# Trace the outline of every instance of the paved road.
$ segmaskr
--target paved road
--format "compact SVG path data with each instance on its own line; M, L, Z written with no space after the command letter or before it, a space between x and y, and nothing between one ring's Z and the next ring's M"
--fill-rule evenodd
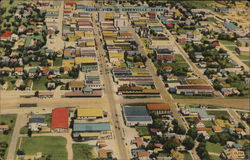
M16 148L19 136L20 135L19 132L22 127L26 125L26 121L23 120L26 119L26 115L22 114L17 114L17 117L14 129L13 128L13 132L10 144L9 145L8 155L7 156L7 160L14 160L16 153Z
M249 125L245 122L246 121L241 120L240 116L239 116L237 112L236 114L236 111L232 109L228 109L228 111L231 117L237 122L239 122L243 124L245 128L246 133L249 135L250 131Z
M95 13L93 13L93 20L94 32L96 39L97 46L98 52L97 56L98 56L99 61L100 65L100 69L103 74L102 75L103 81L105 85L105 95L107 96L109 103L111 117L112 123L113 125L117 124L119 126L117 127L113 127L114 134L117 144L119 152L117 158L123 160L125 160L130 159L128 153L128 151L125 145L123 140L122 125L123 121L120 121L120 119L118 116L117 107L119 107L119 104L116 103L115 96L116 96L112 85L112 80L109 74L106 73L107 67L107 66L104 54L105 56L105 54L101 40L100 41L101 38L99 34L99 31L96 22L97 14Z

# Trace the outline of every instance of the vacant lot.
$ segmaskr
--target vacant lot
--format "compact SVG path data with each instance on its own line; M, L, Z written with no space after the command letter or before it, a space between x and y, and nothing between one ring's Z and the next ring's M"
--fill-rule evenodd
M139 126L135 127L136 131L138 132L139 136L148 136L149 134L148 128L146 127L137 127Z
M219 153L220 154L223 150L223 146L221 146L221 145L217 143L217 144L209 142L206 143L206 148L208 152Z
M218 119L229 119L230 117L230 116L227 111L208 111L206 112L210 115L215 115L215 118Z
M93 146L86 144L74 144L72 145L73 153L73 160L89 160L93 159L92 151L93 147Z
M3 143L7 143L9 145L11 138L14 128L16 119L16 115L14 114L7 114L3 115L0 115L0 123L3 124L8 125L10 129L9 133L7 134L3 134L3 132L0 132L0 142ZM5 152L4 157L6 158L8 150L8 147Z
M51 156L51 160L67 160L66 140L66 139L62 137L48 136L41 136L39 137L24 137L22 138L20 150L22 150L26 153L24 154L34 154L38 152L42 152L43 155L49 155Z
M43 76L39 79L35 79L33 82L33 90L47 90L46 85L46 84L48 81L48 80L46 76Z

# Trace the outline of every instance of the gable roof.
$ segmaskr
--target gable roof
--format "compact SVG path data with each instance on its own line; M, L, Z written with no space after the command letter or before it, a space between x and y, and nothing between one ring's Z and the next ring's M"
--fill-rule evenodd
M150 110L170 110L170 106L167 104L147 104L147 109Z
M51 129L61 128L66 129L68 129L68 118L69 112L67 108L55 108L54 110L53 108L52 115Z

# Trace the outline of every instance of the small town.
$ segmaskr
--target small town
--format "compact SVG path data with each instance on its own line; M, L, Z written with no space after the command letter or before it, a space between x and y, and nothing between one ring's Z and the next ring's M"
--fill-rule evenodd
M246 160L250 159L250 14L250 2L242 0L191 1L152 0L0 0L0 160Z

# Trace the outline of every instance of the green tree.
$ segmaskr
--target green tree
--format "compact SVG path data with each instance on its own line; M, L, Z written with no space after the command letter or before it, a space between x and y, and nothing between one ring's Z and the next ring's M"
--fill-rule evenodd
M182 143L185 147L188 151L189 150L193 149L193 148L195 144L194 140L190 137L188 135L183 141Z

